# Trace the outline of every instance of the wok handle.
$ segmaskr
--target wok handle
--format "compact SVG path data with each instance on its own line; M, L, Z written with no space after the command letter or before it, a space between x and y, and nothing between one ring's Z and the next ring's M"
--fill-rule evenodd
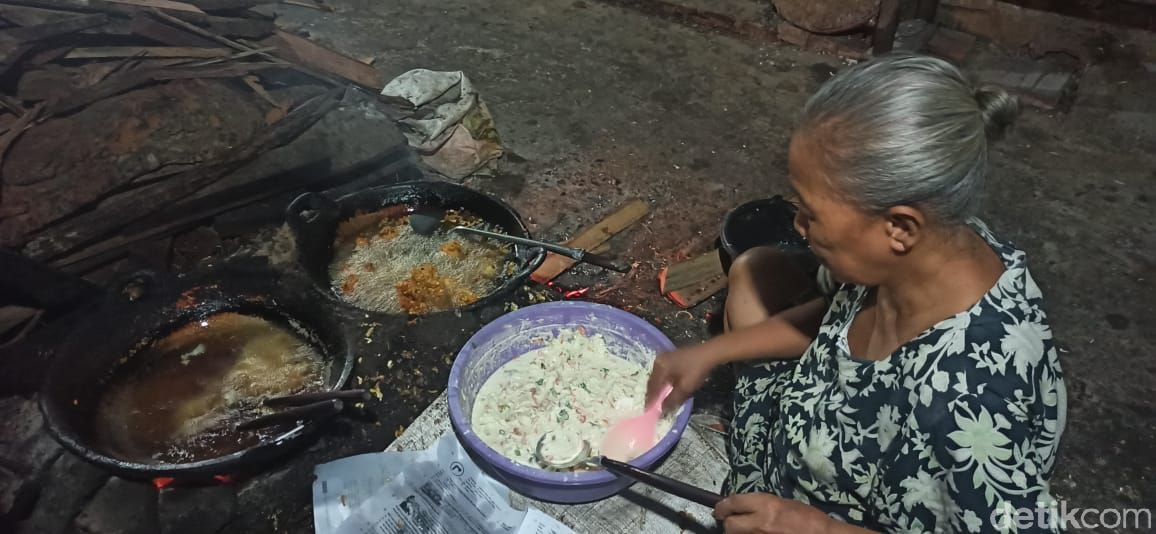
M331 199L318 193L307 192L300 195L291 202L286 210L286 218L291 228L295 232L318 221L321 214L334 214L338 208L337 203Z
M332 399L302 406L297 406L237 424L236 429L240 431L254 430L285 423L292 423L302 420L321 420L337 414L345 407L342 400Z
M306 192L296 198L286 209L286 221L293 236L297 250L298 262L315 281L328 281L328 266L332 253L333 241L341 214L339 205L333 200L321 194Z
M692 485L620 462L603 457L598 458L598 463L616 475L625 476L668 493L697 503L712 509L724 498L720 495Z
M292 395L268 398L263 401L263 404L269 407L282 407L299 406L311 404L332 399L339 399L344 401L361 402L369 402L372 397L368 391L361 389L346 390L310 392Z
M582 255L581 261L593 265L619 273L628 273L632 268L631 264L625 262L617 258L609 256L587 252Z

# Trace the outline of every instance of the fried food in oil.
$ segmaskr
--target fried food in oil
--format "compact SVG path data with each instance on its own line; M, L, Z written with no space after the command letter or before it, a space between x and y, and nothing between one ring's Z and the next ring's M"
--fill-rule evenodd
M465 255L465 251L459 241L455 240L448 241L440 247L441 252L455 259L462 259Z

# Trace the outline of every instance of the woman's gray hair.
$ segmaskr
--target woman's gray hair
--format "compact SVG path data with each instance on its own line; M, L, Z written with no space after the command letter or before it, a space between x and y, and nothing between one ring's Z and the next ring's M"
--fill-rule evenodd
M999 88L975 89L955 66L938 58L906 53L886 54L842 71L821 86L805 105L799 130L822 154L824 164L840 189L861 206L879 212L898 205L914 205L929 211L937 221L949 224L964 223L977 209L988 170L989 141L999 139L1019 111L1017 100Z

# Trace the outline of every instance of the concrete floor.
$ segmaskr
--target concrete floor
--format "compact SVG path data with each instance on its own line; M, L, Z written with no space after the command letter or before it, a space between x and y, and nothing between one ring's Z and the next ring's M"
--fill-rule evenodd
M602 299L656 319L682 343L706 334L701 320L716 301L694 309L694 322L658 297L654 275L659 266L709 248L723 211L741 201L785 191L785 150L794 115L808 96L842 62L789 47L751 43L707 34L590 1L331 0L335 14L282 5L279 23L356 57L372 56L387 79L413 68L466 71L488 102L510 154L503 177L470 181L473 186L498 193L520 210L540 237L563 238L631 196L652 201L652 217L614 241L614 249L644 262L627 280L579 274L568 281L617 288ZM1156 111L1142 96L1156 94L1153 75L1135 67L1087 77L1074 110L1064 114L1024 113L1015 132L998 147L985 217L998 233L1027 250L1035 276L1045 291L1070 390L1070 416L1054 490L1073 507L1156 508L1156 423L1156 227L1150 214L1156 191Z

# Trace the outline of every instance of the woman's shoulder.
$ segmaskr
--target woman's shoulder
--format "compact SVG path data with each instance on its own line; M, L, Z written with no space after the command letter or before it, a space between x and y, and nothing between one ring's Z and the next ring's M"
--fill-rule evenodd
M932 385L941 388L946 377L952 395L987 396L993 395L1012 398L1051 387L1062 376L1052 334L1044 308L1043 295L1028 269L1026 254L1011 244L998 240L981 221L974 220L970 223L1001 257L1005 265L1005 270L990 290L969 310L939 323L926 335L918 348L921 358L910 370Z

